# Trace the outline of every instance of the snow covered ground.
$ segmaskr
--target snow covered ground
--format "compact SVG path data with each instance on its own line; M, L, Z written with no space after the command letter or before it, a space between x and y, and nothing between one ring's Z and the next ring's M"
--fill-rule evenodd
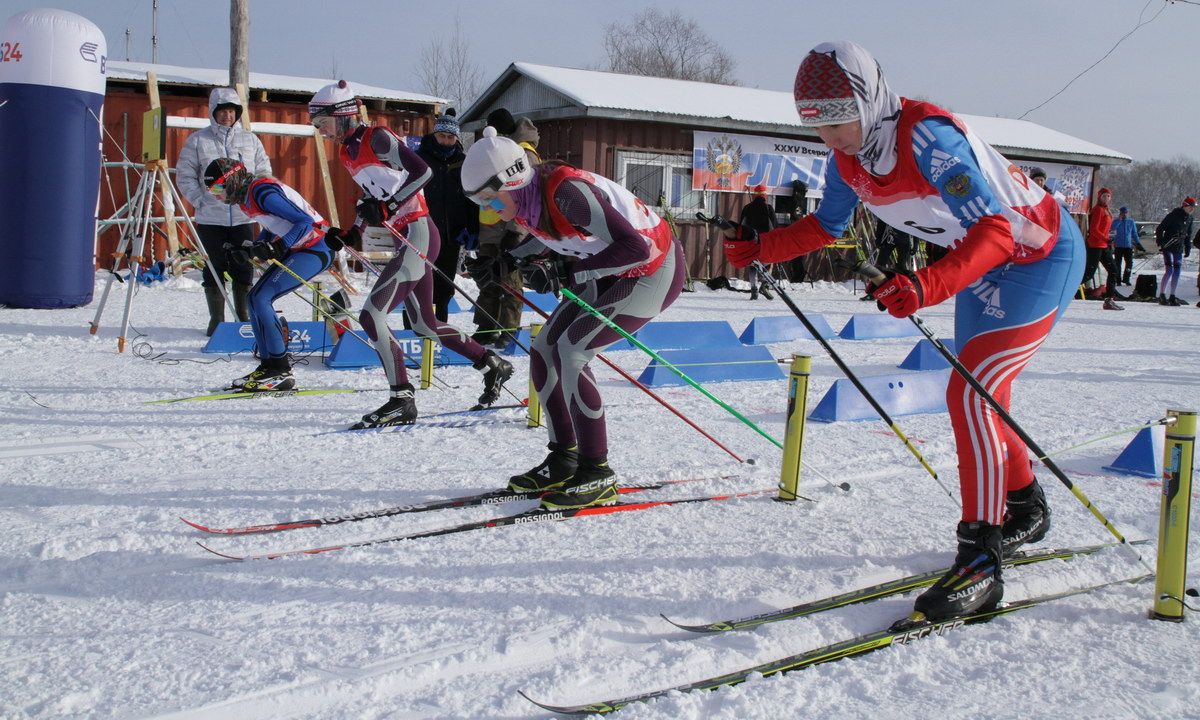
M458 509L241 538L200 535L177 518L233 525L344 513L495 488L542 458L545 432L526 428L518 410L502 411L461 427L422 425L396 432L330 435L384 401L382 371L330 371L315 360L295 370L302 387L370 390L354 394L154 405L144 402L217 388L253 368L251 358L203 355L204 300L193 278L140 289L133 305L134 352L115 353L121 298L111 300L97 337L86 331L96 306L58 311L0 311L0 718L510 718L547 716L516 693L564 705L622 696L731 671L873 630L907 613L912 597L900 597L718 637L689 636L658 617L699 622L758 613L948 563L959 509L880 421L809 424L802 491L816 502L787 505L759 497L489 530L276 561L229 562L202 551L195 539L230 553L302 547L431 529L519 508ZM628 718L940 717L1200 717L1200 624L1149 622L1153 586L1144 583L1078 596L934 639L710 693L678 694L621 711ZM1167 408L1200 409L1200 322L1192 264L1179 285L1188 308L1126 302L1124 312L1105 312L1097 302L1076 302L1017 384L1012 414L1051 452L1162 416ZM779 478L776 448L691 388L664 388L662 396L755 465L741 465L601 364L593 363L610 408L611 463L627 484L688 477L701 480L654 493L659 498L772 488ZM1129 538L1157 538L1158 482L1102 471L1134 435L1133 430L1057 457L1079 486ZM1109 551L1090 558L1040 564L1007 573L1007 598L1014 599L1141 573L1126 551ZM754 315L786 314L783 304L702 288L681 298L662 320L723 319L739 333ZM715 383L708 388L778 438L784 433L785 382ZM1112 538L1060 483L1039 471L1055 514L1048 546L1100 543ZM943 414L896 418L953 490L958 487L948 418ZM480 375L466 366L438 370L446 384L417 394L422 416L467 408L480 391ZM844 285L795 287L796 302L840 328L852 313L875 312ZM916 340L833 341L863 377L892 372ZM771 345L774 356L814 355L813 404L840 374L815 341ZM937 333L953 335L949 305L921 313ZM635 350L609 356L636 375L648 360ZM292 297L280 303L291 319L309 319L309 307ZM521 358L512 388L523 396L528 362ZM1192 542L1191 585L1200 573L1200 553ZM820 475L853 486L842 493Z

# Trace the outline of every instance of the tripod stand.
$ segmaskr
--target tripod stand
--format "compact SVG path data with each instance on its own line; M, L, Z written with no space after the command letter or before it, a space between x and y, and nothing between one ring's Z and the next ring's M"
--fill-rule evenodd
M96 335L114 278L120 280L117 270L123 259L127 259L129 271L124 308L118 340L118 352L124 351L131 307L139 267L146 264L144 252L154 218L153 209L156 185L161 185L162 193L160 201L165 219L174 219L177 207L190 230L189 243L204 258L207 272L212 273L216 284L229 306L233 304L206 253L190 216L184 211L181 197L163 161L153 161L146 164L135 190L125 205L115 214L113 220L125 215L124 224L114 258L113 265L103 291L93 320L90 324L90 333Z

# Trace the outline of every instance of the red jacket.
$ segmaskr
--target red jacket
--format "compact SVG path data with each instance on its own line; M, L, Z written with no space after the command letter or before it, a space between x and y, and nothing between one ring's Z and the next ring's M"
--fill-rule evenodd
M1109 236L1113 219L1111 214L1105 205L1096 204L1092 209L1089 215L1089 228L1085 245L1089 248L1106 248L1109 243Z

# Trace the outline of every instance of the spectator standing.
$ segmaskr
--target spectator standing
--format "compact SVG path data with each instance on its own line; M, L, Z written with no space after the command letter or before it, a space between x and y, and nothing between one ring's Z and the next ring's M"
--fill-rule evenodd
M193 206L196 229L214 272L204 272L202 282L210 315L206 335L211 336L224 317L225 301L221 289L226 275L231 279L234 310L238 321L248 321L248 297L253 275L253 267L238 253L227 254L225 245L237 248L255 239L254 222L235 204L225 204L215 199L207 190L204 183L204 172L211 162L219 158L232 158L242 162L251 176L271 176L271 162L258 138L239 124L244 109L236 90L229 88L213 88L209 97L210 126L192 133L185 141L176 164L176 181L180 191Z
M1089 214L1089 227L1086 239L1086 264L1081 283L1085 285L1091 279L1099 265L1103 265L1107 274L1104 295L1104 310L1124 310L1115 301L1116 283L1119 276L1109 246L1109 237L1113 219L1107 207L1113 193L1107 188L1101 188L1096 202Z
M1137 241L1137 229L1135 221L1128 216L1128 207L1119 207L1119 214L1112 224L1112 231L1114 251L1114 258L1121 284L1126 285L1131 285L1131 276L1134 245Z
M437 117L433 131L422 138L417 153L428 165L432 174L423 190L430 217L444 241L435 263L440 272L433 275L433 300L436 319L446 322L448 313L448 306L454 292L452 280L457 274L462 249L473 250L478 246L479 224L478 207L465 196L462 190L460 175L465 154L461 145L459 125L454 108L450 108L444 114Z
M774 209L767 201L767 193L766 186L761 183L748 189L752 194L752 199L742 210L740 216L740 223L748 226L760 233L766 232L777 227ZM768 285L759 278L756 270L751 267L748 271L748 277L751 287L751 300L756 300L760 292L768 301L773 299Z
M1190 254L1191 240L1193 236L1193 215L1197 202L1194 197L1187 196L1181 206L1168 213L1156 228L1156 240L1164 259L1165 268L1160 288L1159 305L1178 306L1185 304L1175 296L1182 263L1182 258Z
M473 320L477 327L473 338L482 345L506 348L521 323L522 302L502 287L501 283L517 291L523 290L523 280L519 270L513 267L499 277L498 281L479 288L478 303ZM527 232L515 221L504 221L496 211L482 207L479 211L479 246L477 252L478 260L489 263L524 242ZM487 124L495 128L500 136L510 138L522 148L531 167L542 164L537 149L540 137L537 129L528 118L515 119L507 109L499 108L488 114Z

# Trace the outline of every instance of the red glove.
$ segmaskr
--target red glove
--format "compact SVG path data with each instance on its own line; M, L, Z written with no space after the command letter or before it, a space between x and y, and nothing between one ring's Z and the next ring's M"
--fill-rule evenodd
M875 297L879 310L885 310L891 315L898 318L908 317L924 306L924 293L921 283L916 276L907 274L900 274L889 272L889 278L880 284L870 286L870 292Z
M745 226L740 226L735 229L736 238L724 238L723 247L726 257L735 268L744 268L759 258L760 248L757 232Z

